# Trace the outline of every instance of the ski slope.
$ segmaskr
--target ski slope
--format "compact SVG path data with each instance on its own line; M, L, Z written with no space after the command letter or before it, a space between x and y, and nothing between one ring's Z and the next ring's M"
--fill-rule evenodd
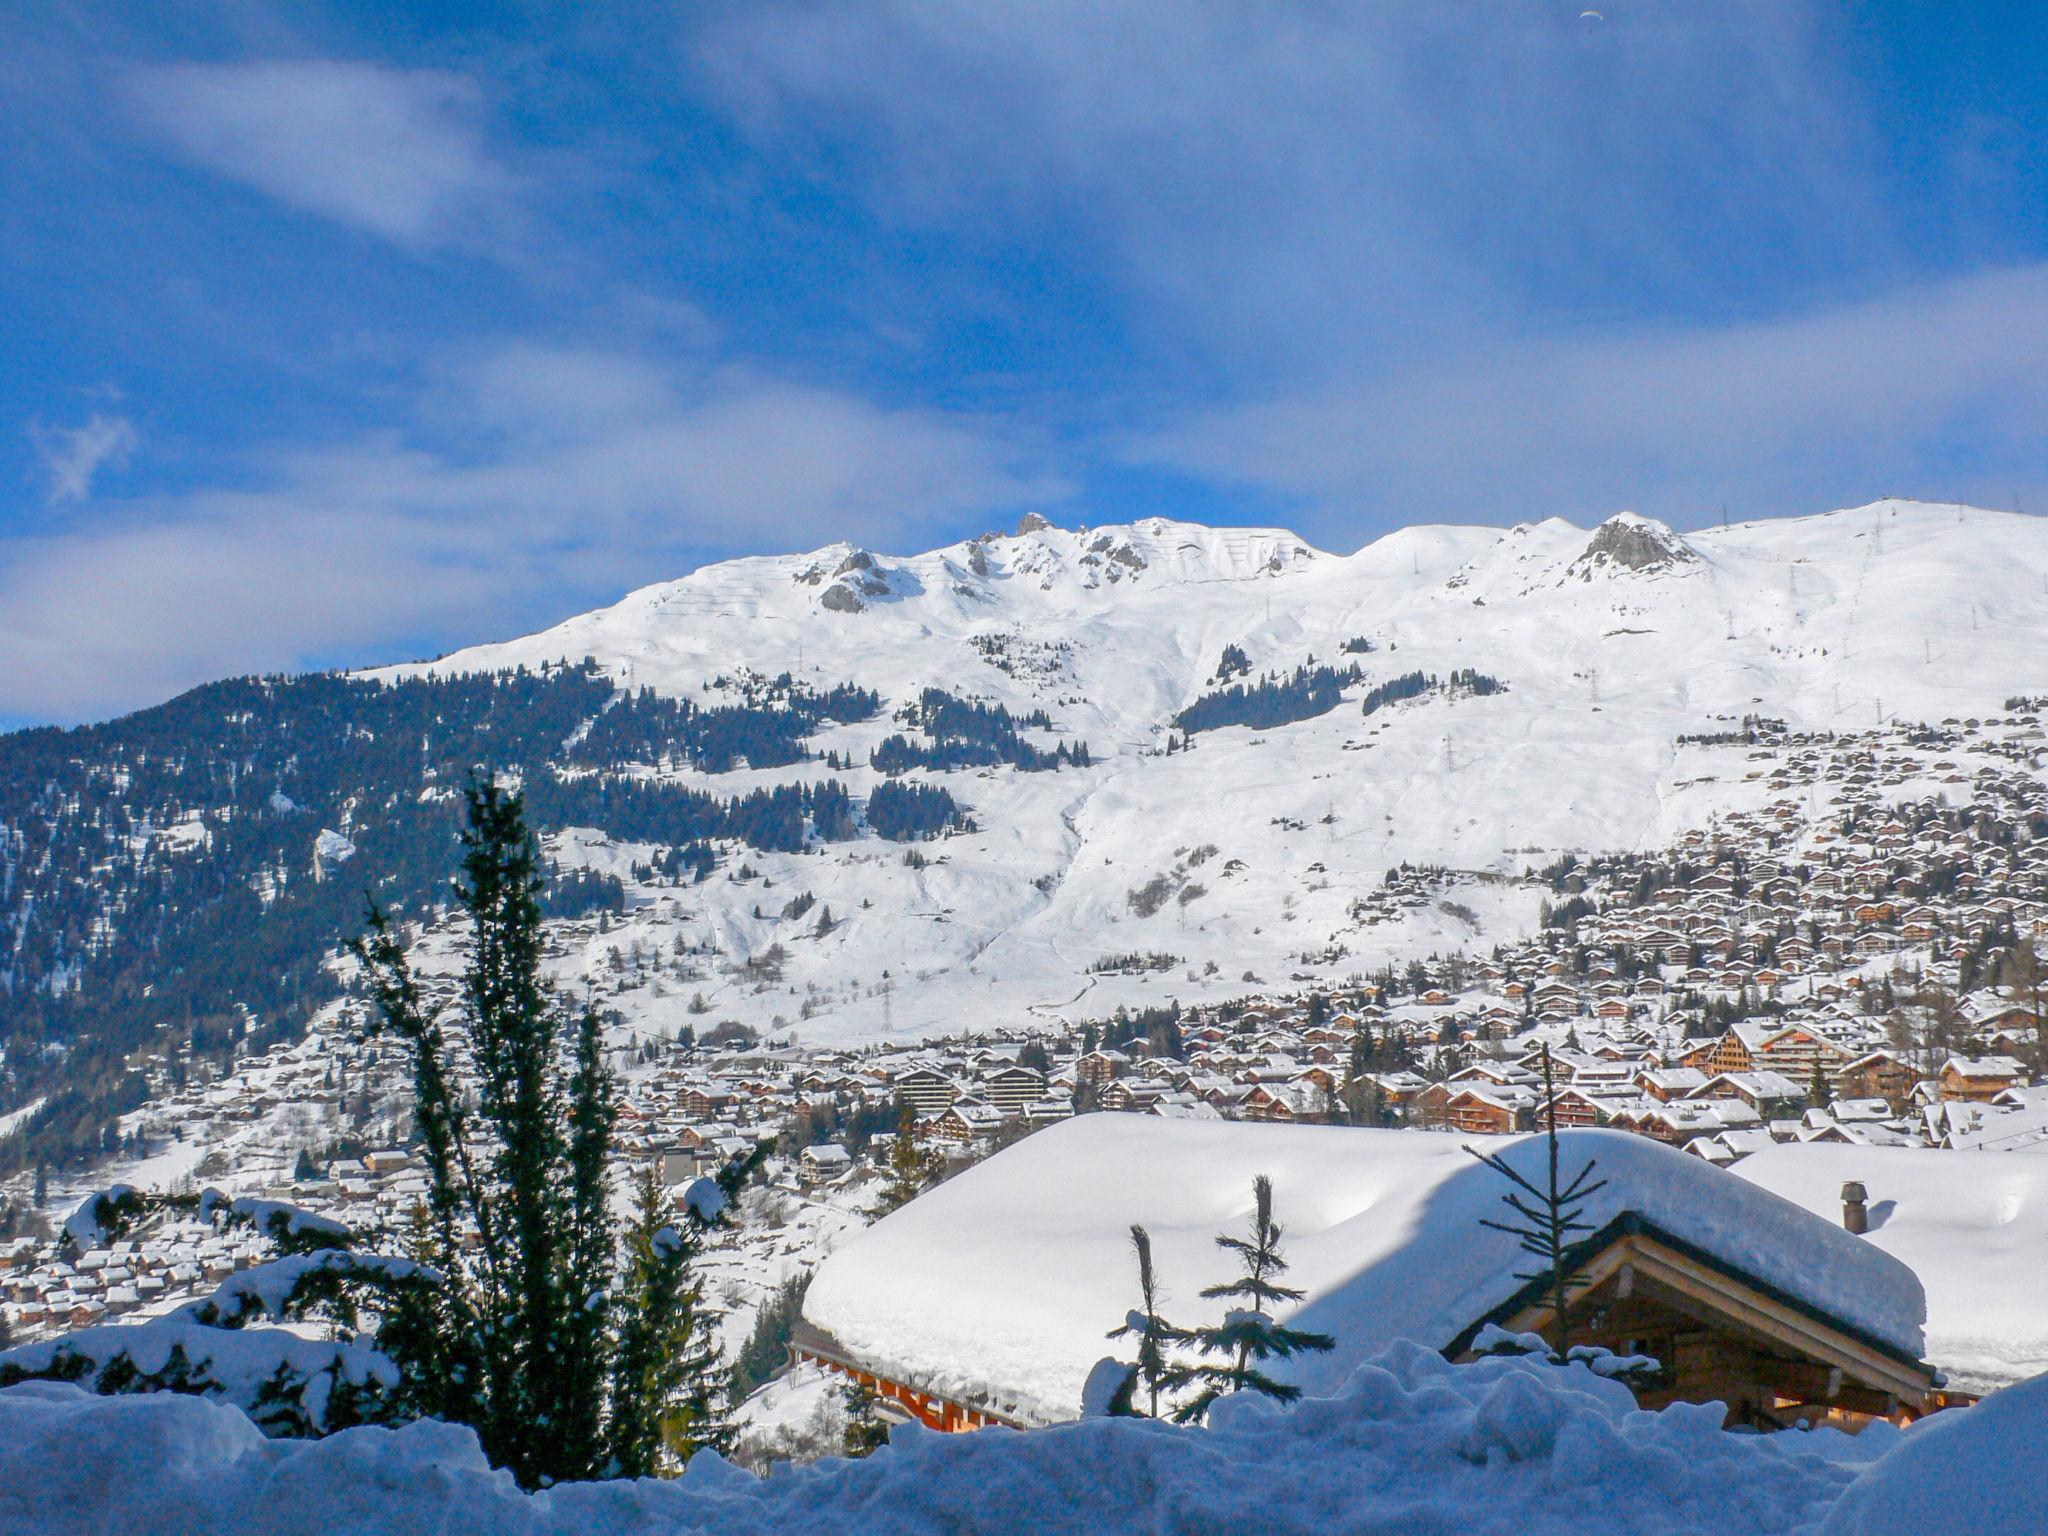
M592 657L623 684L708 701L741 672L877 689L883 715L812 738L862 765L842 775L858 798L875 783L866 754L899 725L889 716L928 686L1051 716L1053 740L1086 740L1094 766L1057 772L961 771L941 776L981 828L933 846L928 868L905 867L900 846L869 839L792 856L748 855L765 880L649 894L606 944L704 942L737 957L783 942L789 958L776 988L712 977L703 989L712 1014L829 1041L1111 1012L1117 1004L1224 996L1297 978L1335 978L1430 950L1482 949L1533 924L1540 893L1510 878L1562 851L1644 850L1768 796L1735 747L1679 746L1680 735L1731 729L1749 712L1820 730L1995 712L2009 694L2048 691L2048 522L1967 507L1888 501L1857 509L1685 534L1627 514L1591 531L1555 519L1512 527L1413 527L1338 556L1278 529L1219 529L1163 520L1075 531L1039 524L902 559L841 547L709 566L538 634L383 673L469 671ZM1189 752L1164 753L1176 713L1212 688L1225 645L1241 647L1256 673L1356 661L1364 677L1334 712L1280 728L1203 731ZM1485 874L1386 924L1361 927L1350 904L1402 860ZM1364 691L1400 674L1470 668L1503 680L1504 694L1448 699L1436 693L1363 716ZM816 764L685 777L721 793L823 775ZM808 889L842 922L814 941L776 918L788 895ZM1127 951L1172 956L1170 968L1145 978L1091 975L1090 964ZM680 1026L689 992L632 1002L635 1016L655 1034ZM580 837L562 857L626 870L639 850ZM1132 910L1130 892L1163 875L1177 894L1149 917Z

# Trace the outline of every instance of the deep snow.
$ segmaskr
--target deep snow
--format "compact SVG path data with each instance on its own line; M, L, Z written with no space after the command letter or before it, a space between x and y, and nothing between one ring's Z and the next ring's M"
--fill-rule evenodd
M1920 1278L1927 1296L1926 1355L1962 1391L1985 1392L2048 1371L2048 1288L2040 1273L2048 1258L2048 1156L2024 1152L1962 1152L1944 1149L1873 1148L1820 1144L1791 1144L1765 1148L1732 1166L1734 1175L1832 1221L1841 1219L1841 1186L1854 1179L1867 1187L1872 1227L1863 1241L1900 1259Z
M177 1395L97 1398L65 1384L36 1384L0 1391L0 1533L319 1536L697 1533L738 1536L795 1531L1010 1536L1020 1533L1257 1532L1264 1536L1445 1532L1471 1536L1675 1536L1679 1533L1809 1534L1838 1507L1879 1510L1826 1528L1850 1536L1935 1529L1881 1523L1884 1508L1938 1484L1942 1529L1996 1536L2025 1528L1977 1518L2048 1481L2040 1390L1901 1434L1881 1425L1854 1439L1833 1431L1746 1435L1722 1432L1717 1408L1680 1405L1651 1415L1635 1408L1627 1389L1578 1365L1561 1369L1511 1357L1452 1367L1434 1352L1403 1343L1359 1370L1335 1394L1279 1410L1250 1395L1224 1401L1207 1429L1103 1418L1023 1433L995 1429L951 1437L911 1428L866 1461L832 1460L758 1480L705 1454L677 1481L573 1485L527 1496L484 1464L470 1431L428 1421L397 1430L357 1428L318 1442L267 1441L233 1408ZM1859 1499L1859 1473L1879 1490Z

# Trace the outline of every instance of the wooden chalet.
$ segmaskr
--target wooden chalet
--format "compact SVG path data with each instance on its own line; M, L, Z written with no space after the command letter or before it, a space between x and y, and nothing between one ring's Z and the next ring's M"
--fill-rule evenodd
M1105 1352L1101 1330L1127 1307L1128 1274L1099 1258L1120 1252L1131 1221L1143 1219L1170 1273L1207 1276L1216 1232L1242 1219L1233 1180L1270 1171L1304 1301L1290 1320L1338 1339L1335 1353L1287 1363L1309 1395L1334 1390L1358 1365L1401 1338L1468 1360L1489 1323L1517 1332L1549 1331L1554 1321L1544 1283L1522 1279L1527 1256L1483 1223L1500 1211L1498 1177L1472 1162L1458 1138L1403 1132L1090 1115L1023 1141L904 1207L828 1258L807 1296L791 1354L866 1384L900 1415L944 1431L1057 1423L1078 1413L1083 1379ZM1843 1225L1782 1205L1703 1161L1612 1131L1565 1131L1573 1160L1595 1156L1608 1183L1588 1216L1599 1225L1572 1250L1571 1341L1659 1361L1656 1375L1630 1384L1648 1409L1676 1402L1724 1403L1731 1428L1903 1423L1945 1404L1923 1355L1924 1292L1909 1269ZM1540 1142L1494 1143L1533 1169ZM1472 1310L1462 1318L1444 1312L1454 1296Z

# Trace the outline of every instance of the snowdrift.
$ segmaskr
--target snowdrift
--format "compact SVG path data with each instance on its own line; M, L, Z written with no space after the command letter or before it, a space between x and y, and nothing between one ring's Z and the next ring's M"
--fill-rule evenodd
M1652 1414L1637 1410L1626 1388L1586 1370L1502 1357L1454 1367L1432 1351L1403 1343L1355 1372L1339 1392L1282 1409L1248 1396L1225 1400L1207 1429L1098 1418L1026 1433L995 1429L950 1437L910 1428L866 1461L830 1461L762 1481L703 1454L679 1481L571 1485L528 1496L485 1464L470 1431L434 1422L350 1430L320 1442L266 1440L237 1409L175 1394L103 1398L46 1382L0 1391L0 1533L222 1533L574 1533L583 1536L692 1532L737 1536L793 1531L882 1533L1173 1532L1352 1533L1455 1531L1464 1536L1663 1536L1677 1531L1811 1534L1864 1478L1879 1480L1878 1505L1917 1484L1930 1457L1984 1466L1975 1448L1994 1444L2004 1482L2038 1491L2048 1468L2048 1401L2038 1389L1904 1435L1881 1426L1853 1439L1833 1431L1756 1436L1724 1433L1718 1409L1683 1405ZM2020 1526L1971 1518L1996 1474L1944 1486L1941 1528L2010 1533ZM1865 1522L1826 1526L1849 1536L1895 1529Z

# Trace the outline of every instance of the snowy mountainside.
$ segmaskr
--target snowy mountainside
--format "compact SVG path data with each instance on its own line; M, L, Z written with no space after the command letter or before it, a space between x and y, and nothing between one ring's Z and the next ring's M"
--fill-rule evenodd
M1284 530L1216 529L1161 520L1073 531L1040 523L903 559L844 547L713 565L542 633L375 675L451 675L588 657L622 686L715 703L720 679L788 673L815 689L857 684L884 699L874 719L820 728L810 745L853 764L839 774L857 799L880 782L868 755L927 686L1049 720L1035 742L1086 741L1089 765L1033 774L998 766L912 775L951 788L978 827L929 846L921 869L886 842L822 843L807 853L746 856L772 890L726 878L648 897L570 967L599 978L613 946L686 942L734 959L782 946L777 982L714 973L704 985L631 1000L635 1021L666 1034L699 991L713 1015L829 1040L1105 1013L1119 1003L1230 994L1299 976L1338 976L1434 949L1487 946L1531 923L1538 894L1506 878L1560 851L1645 849L1767 796L1734 747L1679 744L1757 713L1813 730L1982 713L2041 686L2040 643L2048 634L2048 523L1965 507L1883 502L1854 510L1684 534L1627 513L1592 531L1555 519L1508 528L1405 528L1348 556L1319 552ZM1205 695L1311 665L1339 669L1342 702L1311 718L1181 733L1175 716ZM1402 860L1466 871L1444 902L1362 928L1351 904ZM1371 691L1417 672L1440 681L1466 669L1505 686L1492 694L1435 687L1364 714ZM646 849L579 834L559 854L625 873ZM817 777L810 763L708 776L722 794ZM811 893L839 922L823 939L777 914L794 893ZM1109 960L1151 956L1151 975L1104 973ZM648 773L696 781L693 769L648 764Z

